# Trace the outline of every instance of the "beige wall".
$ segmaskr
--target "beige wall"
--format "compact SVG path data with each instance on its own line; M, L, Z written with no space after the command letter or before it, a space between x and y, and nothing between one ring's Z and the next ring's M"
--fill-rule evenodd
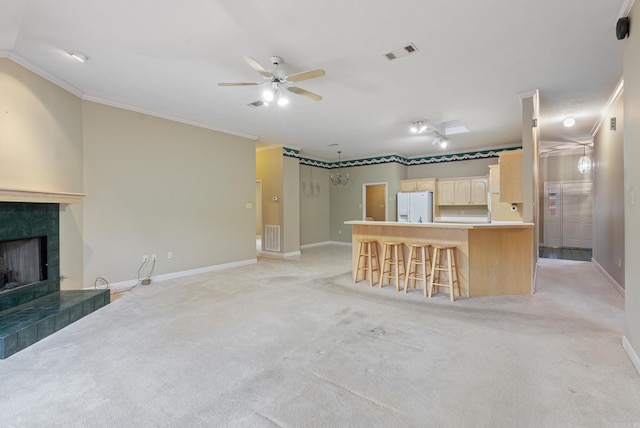
M638 260L640 256L640 213L638 209L640 205L640 169L638 165L640 160L640 32L637 28L633 29L633 23L640 23L640 4L636 1L629 16L632 26L629 38L621 41L623 48L623 74L625 79L624 98L624 168L625 182L624 186L626 199L625 208L625 332L626 338L634 350L636 357L640 354L640 264ZM632 195L634 204L631 203Z
M0 156L2 166L0 170L0 187L32 190L82 193L82 119L81 100L75 96L7 59L0 59ZM79 289L83 287L82 242L83 203L60 205L60 272L66 279L61 282L61 289Z
M624 222L624 171L621 167L624 163L624 123L623 100L620 96L608 114L595 137L593 154L592 158L594 162L594 200L593 211L594 215L593 246L593 259L623 288L625 283L624 273L625 269L624 260L625 233ZM616 130L611 130L609 124L612 117L616 118L617 123Z
M484 176L489 175L489 170L488 165L497 164L499 159L497 158L490 158L478 159L450 162L419 165L411 166L407 167L407 179L420 178L452 178L461 177Z
M329 186L331 185L329 179L330 171L327 169L304 165L300 165L300 238L300 245L306 245L330 241L330 209Z
M572 153L564 155L554 156L546 156L540 157L539 167L540 169L540 192L543 188L544 182L577 181L592 180L593 176L593 170L588 173L583 174L578 171L578 161L582 155L582 151L579 153ZM593 159L593 155L589 154Z
M330 220L331 240L341 242L351 242L351 226L343 223L349 220L362 220L363 184L387 182L388 194L391 200L387 202L388 218L395 221L396 206L395 197L396 193L400 191L400 180L406 179L406 166L395 163L346 168L342 168L342 172L350 174L350 181L345 185L330 185Z
M158 255L154 274L165 274L255 259L255 148L252 140L90 102L84 102L84 180L87 196L84 202L85 274L86 282L91 284L99 275L112 283L135 278L143 255ZM168 252L173 252L173 258L168 259Z

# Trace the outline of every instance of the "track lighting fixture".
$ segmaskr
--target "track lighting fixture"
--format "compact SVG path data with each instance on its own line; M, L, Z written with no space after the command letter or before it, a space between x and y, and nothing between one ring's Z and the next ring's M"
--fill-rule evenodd
M422 120L414 120L411 124L409 129L411 133L416 134L433 134L432 145L438 145L441 149L445 149L448 146L449 142L447 138L442 134L433 126L428 125Z
M428 127L426 126L422 120L417 120L413 121L410 128L410 132L416 134L421 134L427 131Z

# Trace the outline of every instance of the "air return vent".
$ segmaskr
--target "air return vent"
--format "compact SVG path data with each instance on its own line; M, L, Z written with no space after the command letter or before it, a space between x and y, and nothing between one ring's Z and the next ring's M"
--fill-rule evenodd
M386 54L384 55L388 58L386 59L392 60L408 55L408 54L416 52L418 50L416 46L412 43L409 44L399 49L397 49Z
M271 251L280 252L280 225L265 225L264 242L264 249L267 251Z
M263 100L259 100L248 104L249 107L256 108L267 105L268 104L262 101Z

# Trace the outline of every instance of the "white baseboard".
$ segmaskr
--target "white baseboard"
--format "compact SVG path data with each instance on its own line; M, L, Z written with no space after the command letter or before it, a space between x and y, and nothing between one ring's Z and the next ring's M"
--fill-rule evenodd
M325 242L320 242L302 245L300 247L301 249L305 249L315 247L329 245L332 243L329 241L323 241Z
M594 265L603 275L607 280L620 295L625 296L625 291L623 287L612 277L605 270L592 256L591 260Z
M631 361L634 366L639 374L640 374L640 358L633 348L629 341L627 340L626 336L623 336L622 343L623 343L623 347Z
M316 243L301 245L300 249L303 249L321 246L332 245L351 246L352 244L351 242L331 241L323 241L325 242L320 242Z
M257 258L247 260L217 265L177 272L159 275L155 275L151 277L152 283L189 276L205 273L221 270L257 263ZM115 291L130 288L138 284L138 280L134 279L115 283L110 283L109 288ZM85 289L94 289L91 287L85 287Z
M302 252L298 251L290 252L286 253L282 253L264 250L260 252L261 257L262 256L274 258L284 258L296 256L300 256Z

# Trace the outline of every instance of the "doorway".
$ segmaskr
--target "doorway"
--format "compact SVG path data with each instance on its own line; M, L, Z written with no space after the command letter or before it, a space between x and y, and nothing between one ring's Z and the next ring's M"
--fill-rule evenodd
M370 221L388 221L387 198L388 198L387 183L364 183L362 192L363 198L362 209L362 219Z
M262 249L262 231L263 227L262 212L262 180L256 180L256 192L255 196L256 218L256 249L259 254Z
M591 260L592 235L593 181L572 181L570 182L544 182L544 228L543 233L544 245L541 249L541 257L545 257L544 253L556 258L570 258L576 260Z

